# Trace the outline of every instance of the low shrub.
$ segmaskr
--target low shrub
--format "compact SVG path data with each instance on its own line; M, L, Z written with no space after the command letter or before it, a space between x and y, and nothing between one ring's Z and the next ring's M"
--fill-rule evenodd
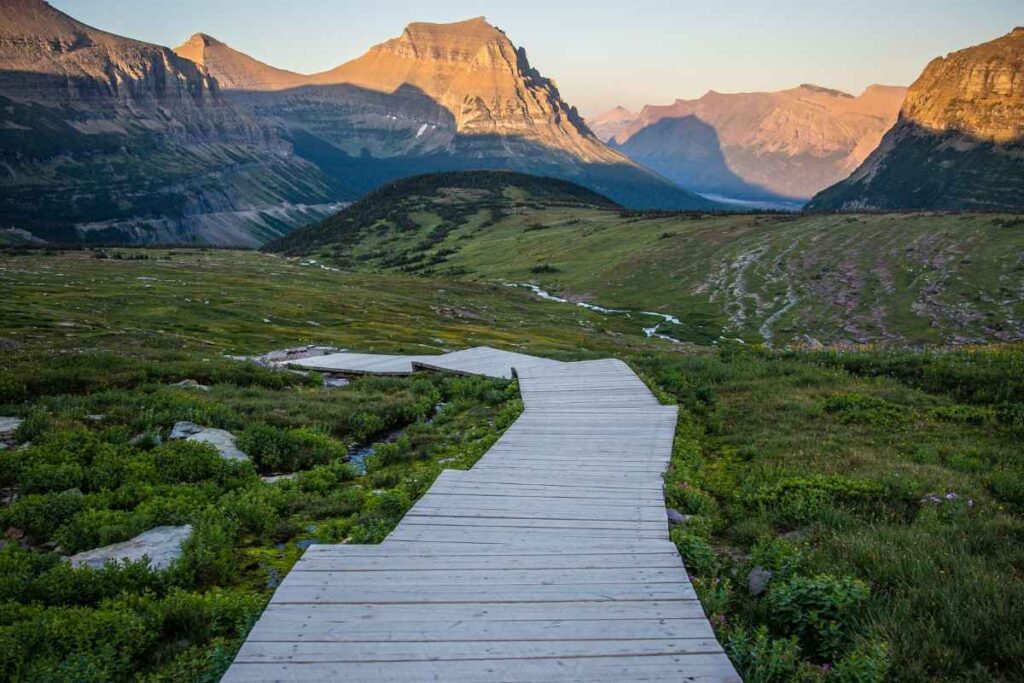
M765 600L765 609L769 620L781 633L796 635L805 649L823 660L832 661L844 650L847 640L854 630L850 624L870 595L868 585L857 579L849 577L835 577L825 574L813 577L797 576L778 582L772 582Z
M258 470L265 473L293 472L347 457L347 448L339 441L317 430L306 428L286 430L263 423L257 423L246 428L238 438L238 447L251 457Z
M788 683L799 679L798 672L802 664L800 643L796 636L778 639L772 638L764 624L752 629L740 626L730 630L723 644L728 655L746 683Z

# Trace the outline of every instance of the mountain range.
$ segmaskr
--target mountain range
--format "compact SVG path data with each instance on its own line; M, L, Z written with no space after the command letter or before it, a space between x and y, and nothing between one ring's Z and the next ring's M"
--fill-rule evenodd
M372 48L364 56L321 74L301 75L266 65L205 34L197 34L175 51L92 28L38 0L0 0L0 226L19 228L56 241L204 242L241 245L257 244L324 216L389 180L428 171L486 168L509 168L574 180L634 208L711 209L716 204L677 186L599 141L551 82L530 65L525 52L482 18L454 24L410 24L399 37Z
M799 207L813 195L810 210L901 209L1003 209L1024 207L1024 28L997 40L935 60L911 88L875 85L856 96L809 84L778 92L708 94L634 112L619 107L587 123L504 33L481 17L451 24L411 23L398 37L375 46L360 57L318 74L301 74L267 65L202 32L173 50L89 27L40 0L0 0L0 227L56 242L204 243L254 246L322 220L344 205L393 180L423 173L474 170L511 170L575 182L629 209L722 210L733 200Z
M620 107L596 117L591 125L597 134L634 160L697 192L749 200L807 200L819 191L847 177L867 157L894 122L907 89L899 86L872 85L857 97L835 90L807 84L784 91L725 94L712 91L695 100L677 99L672 105L647 105L636 115Z
M933 60L910 88L895 126L887 132L879 146L847 179L817 195L807 208L811 210L954 210L991 211L1024 209L1024 27L1019 27L1001 38Z

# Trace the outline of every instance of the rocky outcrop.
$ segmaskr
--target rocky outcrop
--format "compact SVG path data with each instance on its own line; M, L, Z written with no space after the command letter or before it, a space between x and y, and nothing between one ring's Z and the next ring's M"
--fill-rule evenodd
M834 90L807 84L786 91L725 94L712 91L695 100L679 100L668 106L646 106L634 120L623 126L610 140L633 159L696 191L742 198L780 198L807 199L825 187L849 175L877 145L883 134L893 125L906 88L873 84L857 97Z
M814 210L896 210L909 209L1018 210L1024 206L1024 26L996 40L934 59L910 88L896 124L872 154L849 178L818 194L808 207Z
M162 526L153 528L129 540L76 554L68 558L73 567L89 566L95 569L102 569L107 562L135 562L148 557L150 568L155 571L167 568L182 555L182 545L191 536L192 528L189 524L181 526Z

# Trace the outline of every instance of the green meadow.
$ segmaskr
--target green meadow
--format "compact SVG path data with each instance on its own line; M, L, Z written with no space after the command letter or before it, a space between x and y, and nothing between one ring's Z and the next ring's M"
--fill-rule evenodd
M666 504L687 517L672 533L719 637L747 681L1008 681L1024 679L1024 458L1024 346L1003 343L949 350L790 350L757 345L761 317L734 331L750 343L710 342L728 329L729 308L704 304L704 323L677 332L704 344L678 344L644 336L638 319L547 301L501 282L531 281L608 305L674 313L700 311L690 285L666 287L664 281L696 283L715 269L714 245L738 256L762 244L759 289L786 286L768 267L789 234L836 260L844 249L865 273L871 269L852 232L870 230L882 240L896 220L917 235L911 243L941 245L956 229L972 231L958 270L992 257L985 292L1018 276L1002 251L1019 238L1019 227L999 227L992 217L943 217L929 229L912 217L832 217L728 216L703 220L628 216L580 208L572 224L560 208L502 217L485 231L462 222L438 243L462 246L429 268L367 266L358 272L337 271L330 249L307 259L221 250L132 249L53 252L13 249L0 256L0 415L22 417L14 446L0 451L0 525L8 533L0 552L0 678L19 681L217 680L279 581L309 542L378 543L443 468L469 468L521 411L515 382L436 375L357 379L342 388L325 388L319 375L274 371L229 358L303 344L326 344L356 351L431 353L484 344L569 360L615 355L628 361L664 401L679 403L681 415L666 485ZM61 556L123 540L156 525L188 523L195 529L179 562L157 573L141 563L72 570ZM166 439L171 426L182 419L231 431L252 460L226 463L208 446ZM828 308L809 303L775 319L778 341ZM935 328L915 316L897 325L904 340L939 341L954 328ZM383 229L358 249L402 252L405 243ZM363 472L346 461L352 445L379 443ZM970 285L951 277L937 296L969 296ZM896 329L904 288L894 286L887 329ZM826 239L803 221L837 221L837 234ZM906 245L882 251L909 269ZM416 230L435 230L438 215L419 217ZM171 385L187 378L209 387L208 392ZM269 484L261 476L297 474Z

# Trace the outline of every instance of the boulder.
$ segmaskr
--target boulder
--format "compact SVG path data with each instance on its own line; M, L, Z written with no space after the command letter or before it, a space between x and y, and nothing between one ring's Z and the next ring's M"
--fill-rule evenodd
M101 569L107 561L137 561L145 557L149 558L151 569L158 570L166 568L182 555L182 544L191 536L192 528L189 524L182 526L162 526L151 529L129 540L76 554L68 559L74 567L88 566Z
M233 460L249 460L248 455L239 449L236 444L235 437L232 433L226 430L199 426L191 422L184 421L174 424L169 439L180 439L213 445L224 459Z
M747 577L747 587L751 595L756 597L762 595L767 589L769 584L773 577L773 572L760 566L755 566L749 573Z
M690 519L690 515L685 515L674 509L668 508L667 513L668 521L670 526L676 526L685 524Z
M323 386L327 388L338 388L347 386L349 383L348 379L341 377L333 377L325 375L323 378Z

